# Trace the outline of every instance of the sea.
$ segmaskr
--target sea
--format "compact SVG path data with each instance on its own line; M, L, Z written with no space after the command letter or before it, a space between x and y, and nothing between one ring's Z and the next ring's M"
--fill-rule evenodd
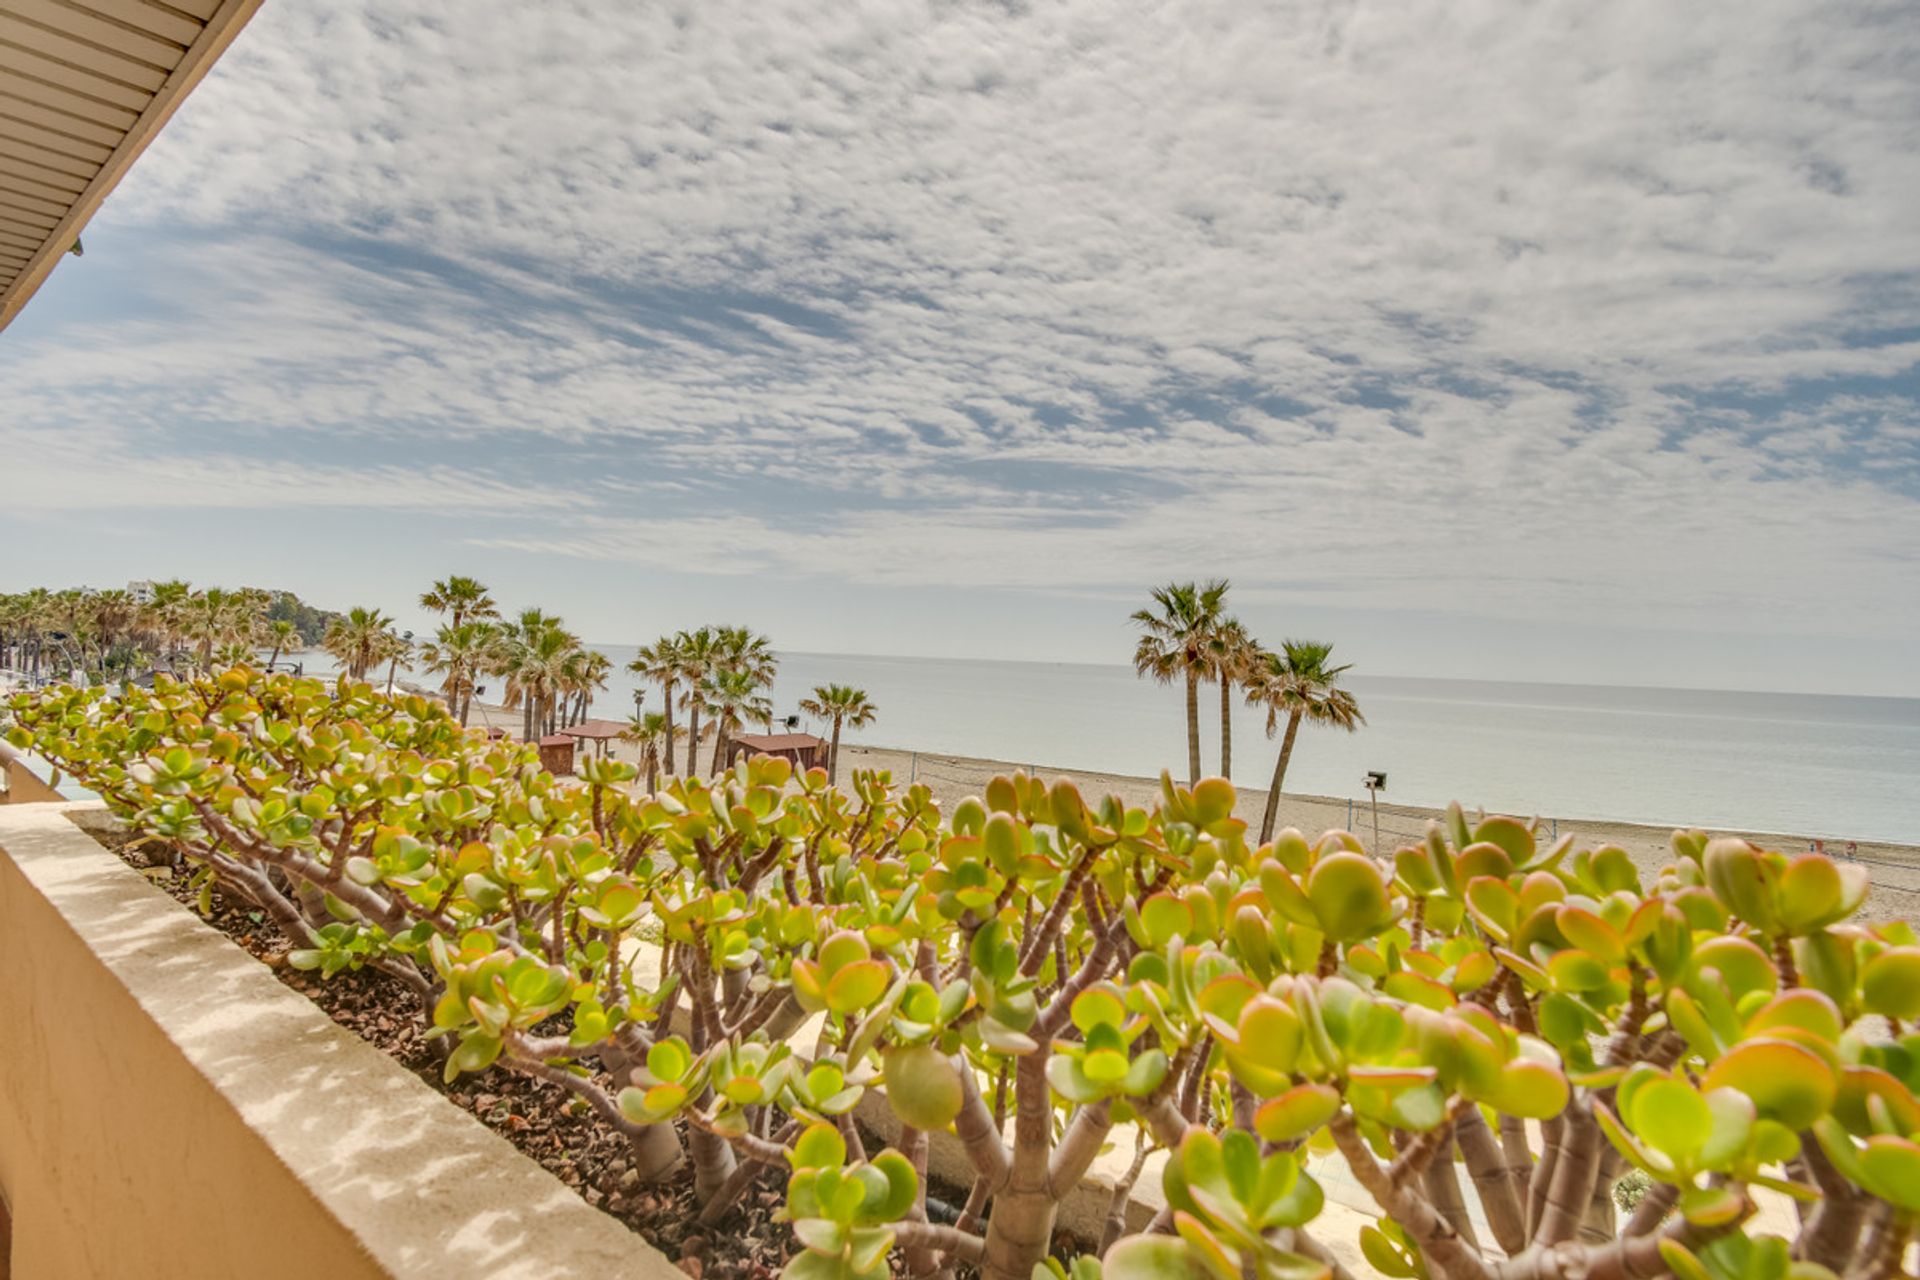
M1355 734L1303 725L1284 786L1288 792L1366 800L1365 774L1385 773L1381 801L1436 807L1455 799L1472 808L1564 818L1728 827L1814 839L1920 843L1920 699L1439 679L1360 674L1346 680L1368 722ZM798 703L817 685L833 682L862 687L879 710L872 727L845 733L844 741L1052 768L1156 776L1164 767L1184 776L1186 756L1183 691L1137 678L1130 666L782 652L772 697L777 717L799 716L798 728L825 736L826 726L800 713ZM1271 780L1279 739L1266 737L1264 711L1235 705L1232 780L1263 789ZM595 716L625 720L635 711L632 646L602 645L617 674L592 703ZM1219 690L1201 687L1201 741L1206 772L1219 771ZM305 655L310 673L332 669L326 654ZM658 710L659 690L649 686L642 706Z

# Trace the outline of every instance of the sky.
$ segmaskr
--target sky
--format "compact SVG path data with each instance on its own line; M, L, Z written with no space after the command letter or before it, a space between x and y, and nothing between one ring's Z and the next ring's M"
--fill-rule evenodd
M477 574L506 605L543 604L591 640L625 644L710 620L753 624L786 650L1125 662L1131 612L1155 582L1220 576L1257 637L1313 636L1372 673L1920 695L1920 27L1905 0L1313 1L525 4L518 0L279 1L265 6L0 341L0 543L0 589L165 577L289 588L325 607L375 603L424 629L414 598L436 576Z

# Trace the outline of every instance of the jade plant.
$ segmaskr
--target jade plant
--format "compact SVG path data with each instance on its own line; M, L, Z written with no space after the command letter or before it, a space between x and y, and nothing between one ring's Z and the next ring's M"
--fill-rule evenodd
M95 788L131 825L184 857L207 882L273 913L300 964L325 974L374 965L416 990L451 1079L504 1069L548 1081L633 1143L647 1177L689 1176L705 1215L718 1219L760 1172L784 1175L793 1280L934 1276L972 1265L994 1280L1343 1277L1325 1237L1316 1161L1338 1155L1379 1211L1353 1242L1378 1274L1453 1280L1873 1279L1901 1274L1920 1200L1920 947L1909 927L1856 922L1868 885L1856 867L1682 831L1657 872L1615 849L1542 842L1536 824L1452 808L1419 841L1381 862L1345 831L1251 843L1225 780L1163 786L1151 807L1014 774L943 814L926 790L857 771L843 790L768 758L645 793L621 761L588 760L578 781L552 779L527 750L462 731L434 702L239 669L141 692L53 690L14 698L15 736ZM1055 1257L1057 1212L1108 1148L1134 1152L1113 1200L1158 1160L1159 1213L1136 1235L1116 1211L1104 1238ZM927 1164L933 1142L954 1143L973 1172L954 1221L929 1213ZM1755 1205L1770 1195L1796 1206L1782 1234L1758 1226ZM1623 1214L1611 1189L1627 1173L1646 1188ZM891 1147L873 1151L875 1106L890 1112Z

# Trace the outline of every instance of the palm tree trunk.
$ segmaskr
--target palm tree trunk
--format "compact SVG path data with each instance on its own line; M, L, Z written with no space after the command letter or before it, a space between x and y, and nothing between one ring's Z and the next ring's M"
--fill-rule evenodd
M689 774L698 774L698 754L700 738L700 704L696 701L689 704L690 727L689 732L689 744L687 750L687 769Z
M718 774L722 768L723 756L728 741L728 722L723 718L716 720L716 742L712 761L709 770L709 774Z
M1221 759L1220 776L1231 780L1232 736L1231 731L1231 701L1233 682L1231 678L1223 674L1220 679L1221 743Z
M1200 755L1198 701L1198 678L1196 673L1190 670L1186 676L1186 702L1189 774L1189 786L1197 784L1201 771Z
M837 764L842 724L842 716L836 715L833 720L829 757L829 763L830 785L837 785Z
M669 776L675 772L674 728L673 721L673 686L671 682L663 682L662 686L665 721L666 725L664 767Z
M266 670L271 673L277 661L281 646L277 640L272 648Z
M1262 845L1272 838L1277 816L1277 811L1285 776L1303 713L1297 710L1290 714L1267 799L1259 841Z

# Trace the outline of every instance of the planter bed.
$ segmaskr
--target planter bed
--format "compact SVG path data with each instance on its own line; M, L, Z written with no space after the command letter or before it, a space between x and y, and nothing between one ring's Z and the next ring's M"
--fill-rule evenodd
M75 823L103 847L270 970L283 986L307 998L333 1021L389 1056L429 1087L500 1135L595 1207L626 1226L696 1280L765 1280L778 1274L794 1246L790 1228L773 1217L785 1201L780 1171L769 1168L716 1222L702 1223L689 1174L642 1186L630 1168L628 1142L592 1118L584 1104L562 1089L512 1072L494 1071L444 1084L441 1059L420 1032L417 998L390 976L368 968L327 978L287 966L288 940L264 914L214 894L212 914L203 917L185 876L164 861L151 865L132 834L101 808L71 811ZM877 1092L861 1118L861 1129L874 1150L882 1148L897 1123ZM930 1195L950 1205L964 1200L966 1191L935 1174ZM1110 1197L1110 1185L1089 1180L1087 1204ZM1062 1231L1060 1243L1067 1255L1082 1251L1075 1236ZM1151 1216L1151 1209L1137 1206L1135 1217ZM950 1160L961 1161L956 1142ZM542 1033L563 1031L557 1023Z
M281 984L307 998L331 1019L395 1060L429 1087L503 1137L595 1207L620 1222L671 1259L694 1280L761 1280L778 1274L792 1246L790 1229L771 1218L784 1202L779 1182L771 1169L717 1224L701 1225L690 1178L674 1177L659 1185L642 1186L628 1167L628 1143L587 1114L585 1106L557 1087L507 1071L493 1071L443 1084L440 1057L420 1033L417 998L390 976L367 968L326 978L287 966L288 940L269 918L214 895L212 915L201 918L184 876L165 863L150 867L131 834L103 811L74 814L79 825L100 844L268 968Z
M590 1275L597 1280L660 1280L677 1274L667 1260L479 1125L438 1103L417 1078L323 1018L76 828L65 805L0 807L0 1010L11 1030L0 1042L0 1181L11 1210L14 1275L105 1279L137 1274L210 1280L272 1273L281 1280L418 1280L447 1275L498 1280ZM106 821L99 808L80 808L88 821Z

